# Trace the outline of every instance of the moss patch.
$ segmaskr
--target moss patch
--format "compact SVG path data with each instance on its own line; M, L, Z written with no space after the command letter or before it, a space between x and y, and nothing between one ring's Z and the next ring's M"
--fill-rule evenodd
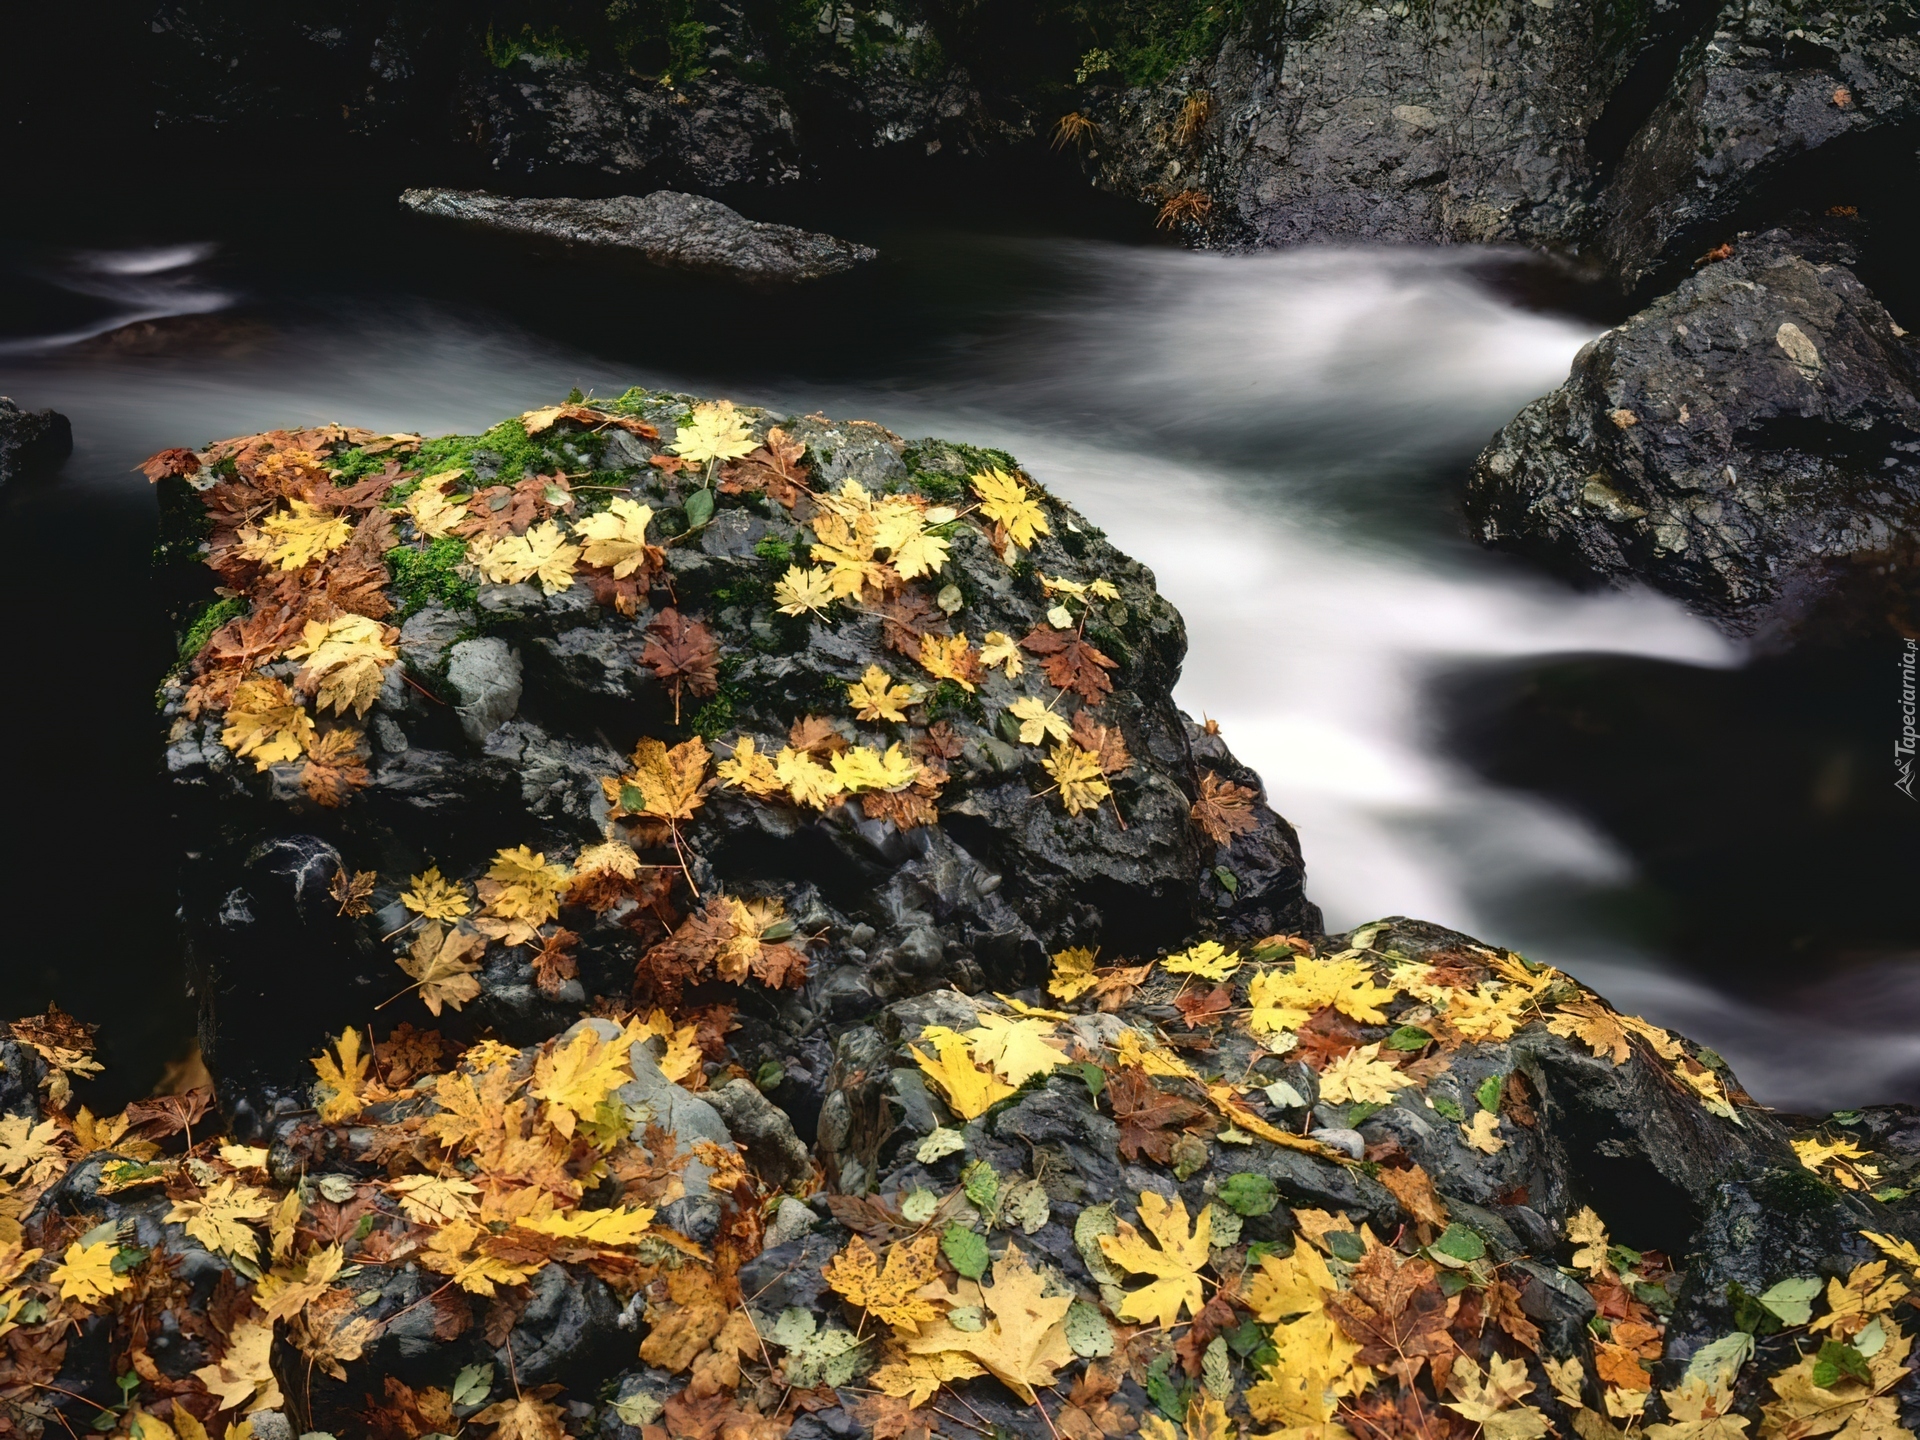
M423 551L404 546L388 552L386 561L395 589L402 599L402 618L410 616L431 603L438 603L449 609L471 610L477 598L476 587L457 573L457 568L465 559L465 543L458 538L448 536L430 541Z
M244 615L247 610L247 602L237 597L224 597L210 602L201 609L180 639L178 654L181 661L189 661L199 653L215 631L230 620Z

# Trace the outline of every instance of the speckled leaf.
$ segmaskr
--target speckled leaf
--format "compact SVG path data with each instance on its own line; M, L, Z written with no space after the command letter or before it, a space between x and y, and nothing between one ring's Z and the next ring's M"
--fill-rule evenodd
M1115 1337L1104 1315L1093 1305L1076 1299L1067 1311L1064 1322L1067 1341L1075 1354L1087 1358L1107 1356L1113 1353L1115 1346Z

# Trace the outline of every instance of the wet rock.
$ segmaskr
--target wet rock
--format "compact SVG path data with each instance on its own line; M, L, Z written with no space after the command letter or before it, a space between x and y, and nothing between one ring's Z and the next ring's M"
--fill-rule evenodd
M811 1151L795 1134L791 1120L749 1081L738 1078L717 1089L707 1092L704 1098L717 1111L734 1140L745 1148L749 1161L763 1178L776 1187L783 1187L812 1173Z
M850 270L877 257L868 247L787 226L751 221L718 200L666 190L601 199L520 199L478 191L408 190L399 202L415 214L454 221L488 233L603 255L631 257L657 265L764 283L784 283L816 279Z
M21 409L12 399L0 395L0 483L54 469L72 452L72 426L67 417L51 409L33 411Z
M516 713L522 691L522 674L519 656L505 641L495 636L461 641L451 647L446 679L459 698L456 712L469 739L482 744Z
M1684 53L1643 126L1629 142L1596 207L1603 221L1598 246L1626 291L1683 268L1720 241L1743 219L1789 203L1852 198L1891 172L1913 173L1913 126L1920 121L1920 40L1913 32L1911 15L1896 7L1832 4L1803 8L1767 0L1722 5L1709 26Z
M1683 600L1736 634L1781 640L1823 609L1841 605L1874 625L1914 579L1911 537L1920 514L1920 359L1881 305L1845 265L1805 259L1793 236L1777 231L1740 240L1732 257L1713 264L1580 352L1568 382L1512 420L1476 462L1468 494L1468 513L1483 542L1529 555L1568 575L1616 584L1640 580Z

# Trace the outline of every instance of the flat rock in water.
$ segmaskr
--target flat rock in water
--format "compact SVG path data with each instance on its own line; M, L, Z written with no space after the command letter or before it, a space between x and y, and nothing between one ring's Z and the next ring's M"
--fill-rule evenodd
M67 417L51 409L35 411L22 410L11 398L0 396L0 484L29 472L54 468L72 451L72 427Z
M702 196L663 190L640 196L619 196L603 199L525 199L472 191L426 189L404 191L400 204L417 214L458 221L497 233L603 251L627 253L657 265L764 282L797 282L842 273L877 257L873 249L827 235L748 219L724 204Z

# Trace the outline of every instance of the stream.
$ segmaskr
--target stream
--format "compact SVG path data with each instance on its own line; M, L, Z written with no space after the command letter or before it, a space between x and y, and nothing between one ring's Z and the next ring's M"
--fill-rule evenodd
M172 648L145 572L155 519L149 486L131 467L157 448L324 420L419 433L469 432L578 388L605 396L636 384L879 422L907 436L939 434L1005 449L1149 566L1186 619L1191 644L1178 701L1215 720L1301 834L1313 897L1333 930L1394 913L1437 921L1573 971L1611 999L1718 1048L1761 1102L1809 1110L1916 1097L1919 995L1888 979L1864 1015L1761 994L1667 951L1617 903L1640 883L1636 858L1569 807L1486 779L1451 747L1442 696L1481 674L1572 656L1618 656L1726 672L1746 658L1714 629L1653 594L1578 593L1466 539L1456 501L1465 463L1522 404L1554 387L1601 322L1527 299L1554 280L1520 257L1475 251L1319 249L1230 257L1130 241L900 225L860 235L886 256L872 273L797 294L756 294L664 275L631 276L517 262L448 236L371 223L316 239L207 234L13 247L0 260L0 393L71 416L76 451L55 481L17 483L0 496L10 561L2 576L16 701L5 717L16 854L4 880L17 1014L52 1000L102 1026L105 1058L131 1095L184 1049L193 1025L168 927L173 864L153 768L152 688Z

